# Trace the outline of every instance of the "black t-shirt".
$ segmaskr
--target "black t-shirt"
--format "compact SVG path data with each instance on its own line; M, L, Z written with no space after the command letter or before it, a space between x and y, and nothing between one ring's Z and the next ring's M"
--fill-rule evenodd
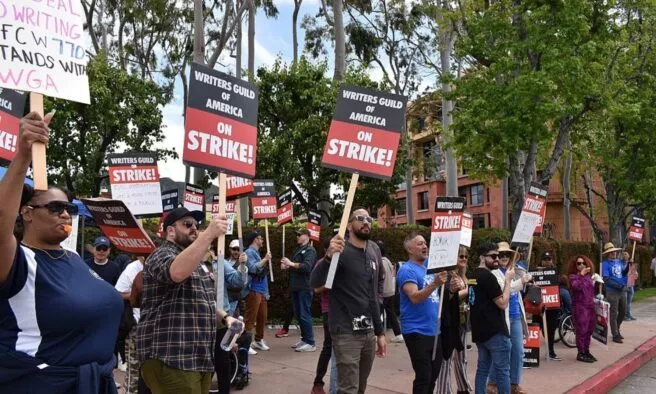
M496 278L489 270L480 267L475 269L471 279L476 282L470 286L470 293L472 340L476 343L487 341L496 334L502 334L509 337L508 329L506 324L504 310L498 308L494 301L497 297L502 296L503 292Z
M115 286L121 273L121 269L119 267L114 261L110 260L104 265L100 265L95 263L94 258L86 261L90 268L99 276L104 280L113 286Z

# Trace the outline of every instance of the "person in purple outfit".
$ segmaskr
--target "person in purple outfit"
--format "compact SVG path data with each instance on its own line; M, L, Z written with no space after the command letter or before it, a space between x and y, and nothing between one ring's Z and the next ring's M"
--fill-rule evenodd
M575 326L576 338L576 343L578 351L577 360L579 361L591 363L598 360L590 353L589 349L591 338L595 325L596 319L594 303L594 283L592 276L594 273L594 267L592 262L587 256L579 255L571 259L568 264L568 278L571 286L572 304L572 313Z

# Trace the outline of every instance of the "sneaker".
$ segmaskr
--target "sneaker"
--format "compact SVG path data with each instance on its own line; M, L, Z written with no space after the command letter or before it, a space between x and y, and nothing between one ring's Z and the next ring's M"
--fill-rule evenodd
M289 335L288 330L284 328L281 328L276 331L275 336L277 338L288 337Z
M319 383L315 383L311 391L311 394L326 394L326 393L323 387L324 387L324 385Z
M304 345L306 345L306 343L301 340L302 341L299 341L293 345L292 344L291 348L295 349Z
M579 361L589 363L595 362L591 359L591 358L587 356L587 354L578 352L576 360Z
M123 362L118 364L117 368L119 371L126 372L127 370L127 363L126 363Z
M316 345L304 344L303 345L295 348L295 351L298 352L315 352L316 350Z
M517 384L511 384L511 394L528 394L528 392L522 388L522 387Z
M252 348L265 351L269 351L270 349L264 340L259 340L261 341L254 341L252 344Z
M556 361L562 361L562 359L554 353L551 353L548 358L549 360Z
M613 342L622 344L623 342L622 338L619 336L615 336L612 338Z
M591 359L594 362L598 361L589 351L585 353L587 357Z
M257 355L258 353L258 352L254 350L252 346L249 349L248 354L251 355Z
M393 343L404 343L404 339L402 335L398 335L394 337L393 337L390 342Z

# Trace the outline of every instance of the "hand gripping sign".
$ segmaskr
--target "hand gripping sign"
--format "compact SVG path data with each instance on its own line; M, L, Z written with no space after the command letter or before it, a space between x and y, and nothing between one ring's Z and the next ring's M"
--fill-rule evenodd
M104 234L117 249L127 253L139 255L147 255L153 252L155 248L154 244L147 234L139 225L131 213L122 201L97 198L81 200L85 205Z
M46 1L2 0L0 4L0 42L2 46L0 53L0 87L30 92L30 109L43 117L43 95L89 104L90 100L87 70L86 34L83 30L86 19L81 2L72 0ZM44 143L33 143L32 152L32 163L34 171L34 185L37 190L47 190L46 157L46 148Z
M156 156L150 153L125 153L108 155L108 168L112 199L123 201L133 214L138 217L157 217L163 212L162 205L160 181Z
M310 210L308 213L308 222L306 227L310 234L310 239L313 241L320 242L320 233L321 229L320 225L321 221L321 215L317 212Z
M250 83L196 63L192 63L189 88L189 96L185 119L185 138L183 152L183 161L190 165L249 178L255 177L257 141L257 113L258 95L256 87Z
M512 240L512 245L524 246L528 246L531 241L542 216L542 212L543 208L546 204L547 188L539 183L532 183L530 187L529 192L526 197L522 211L514 232Z
M277 201L275 191L275 186L273 180L255 180L253 183L253 197L251 199L253 211L253 219L262 219L277 218ZM265 239L266 241L267 253L270 253L270 247L268 227L268 220L265 220ZM272 264L269 261L270 278L272 283L274 281Z
M25 102L27 98L25 94L11 89L4 88L0 88L0 159L11 161L15 157L18 147L18 142L19 122L24 113Z
M322 158L322 166L353 173L343 212L338 235L344 237L358 180L359 174L388 180L392 176L401 133L405 127L405 113L407 97L345 84L341 87ZM339 259L339 253L333 253L325 286L328 290L332 287Z
M232 235L233 231L235 215L235 209L236 203L233 199L232 201L226 201L225 207L225 213L228 224L226 235ZM220 197L218 194L214 194L212 199L211 214L212 220L220 216Z

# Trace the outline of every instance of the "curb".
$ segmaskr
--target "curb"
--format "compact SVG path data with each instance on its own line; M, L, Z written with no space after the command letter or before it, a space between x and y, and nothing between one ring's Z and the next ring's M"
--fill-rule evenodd
M656 335L639 346L633 351L582 383L567 391L568 394L599 393L605 393L611 390L641 367L656 357Z

